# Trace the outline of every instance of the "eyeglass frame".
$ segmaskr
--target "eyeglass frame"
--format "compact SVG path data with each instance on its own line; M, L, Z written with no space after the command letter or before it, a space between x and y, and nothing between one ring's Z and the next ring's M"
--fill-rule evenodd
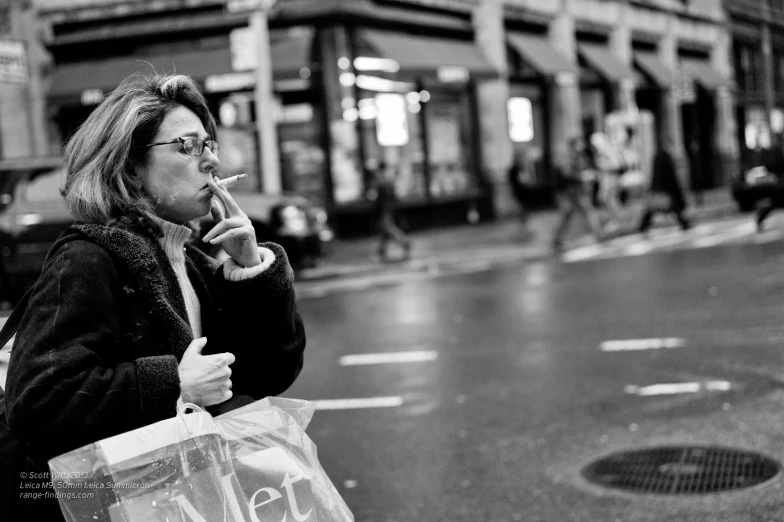
M160 145L169 144L180 143L185 153L189 155L198 157L202 155L205 148L209 148L213 155L218 156L219 145L215 139L209 139L205 140L194 136L188 136L184 137L179 137L171 140L149 144L144 147L147 148ZM184 145L186 140L196 140L202 143L202 149L200 154L191 154L186 150ZM212 143L216 145L215 150L207 143Z

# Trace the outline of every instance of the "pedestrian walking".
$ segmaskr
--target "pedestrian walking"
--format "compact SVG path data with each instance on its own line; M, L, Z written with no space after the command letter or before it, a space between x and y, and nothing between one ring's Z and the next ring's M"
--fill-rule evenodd
M35 493L51 492L51 497L27 501L18 500L10 520L63 520L59 506L47 479L48 459L90 443L176 416L178 402L195 403L215 415L288 389L301 370L305 345L303 324L295 302L292 271L283 248L273 243L257 243L252 223L219 180L218 144L214 140L217 126L196 83L183 75L132 76L107 96L70 139L64 150L66 178L63 190L64 201L77 223L66 230L52 247L22 315L10 359L4 404L7 417L0 420L24 449L24 469L3 469L17 485L22 471L30 479L41 477ZM195 221L211 212L217 224L203 239L222 246L229 257L222 265L196 248Z
M525 182L529 179L530 175L526 158L523 151L514 154L513 162L507 171L507 176L511 191L520 208L520 218L525 223L528 218L528 212L526 206L526 194L527 188Z
M764 222L773 210L784 208L784 141L781 134L776 134L765 165L769 173L773 174L777 180L770 190L770 196L762 201L757 207L756 221L758 233L764 231Z
M388 255L388 248L390 241L398 244L403 250L403 259L410 259L411 240L397 225L396 221L397 199L394 182L396 177L394 169L388 168L385 162L380 162L374 173L376 227L379 238L378 253L381 262L388 262L392 260Z
M576 213L582 216L597 241L604 241L604 232L598 216L589 199L589 195L585 192L583 174L588 167L584 143L581 137L576 137L569 140L569 151L566 165L558 170L556 190L560 214L560 219L553 236L552 245L555 253L560 253L563 248L563 240L572 219Z
M611 232L618 230L623 220L623 215L620 197L620 180L624 170L620 151L604 133L596 132L590 136L590 146L595 167L599 178L597 200L607 212L608 218L605 225L606 229Z
M684 214L686 207L686 201L677 174L675 162L671 152L672 144L669 138L665 138L661 146L655 154L653 159L651 183L646 205L638 228L641 233L647 232L656 213L672 213L676 218L682 230L686 230L692 226Z

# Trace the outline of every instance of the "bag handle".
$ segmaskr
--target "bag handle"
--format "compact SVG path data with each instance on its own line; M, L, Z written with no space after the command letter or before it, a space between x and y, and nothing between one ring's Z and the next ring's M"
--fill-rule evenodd
M10 340L16 333L18 329L33 292L33 288L30 288L19 301L0 332L0 350L5 347ZM0 387L0 392L4 391L2 387Z
M0 333L0 349L2 349L15 334L18 329L25 311L29 302L32 292L32 288L30 288L20 300L6 322Z

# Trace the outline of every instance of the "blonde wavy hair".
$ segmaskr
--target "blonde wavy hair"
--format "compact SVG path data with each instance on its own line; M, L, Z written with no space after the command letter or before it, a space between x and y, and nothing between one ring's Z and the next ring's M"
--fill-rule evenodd
M141 226L159 234L153 203L140 187L131 181L135 166L146 164L150 150L144 146L153 142L166 115L178 106L183 106L194 112L200 119L207 133L215 138L216 124L205 99L197 85L191 78L182 75L134 74L122 82L90 115L68 141L64 149L65 180L61 192L70 213L76 220L85 223L108 225Z

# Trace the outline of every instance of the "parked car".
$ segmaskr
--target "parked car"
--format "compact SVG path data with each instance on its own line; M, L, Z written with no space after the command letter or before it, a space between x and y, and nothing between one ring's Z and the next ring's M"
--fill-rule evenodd
M63 174L60 157L42 157L0 160L0 303L14 304L35 281L40 273L46 255L54 240L73 222L59 193Z
M311 203L302 195L287 193L275 195L256 193L237 193L233 194L234 199L251 220L259 242L271 241L279 244L285 249L290 263L295 270L313 266L327 253L328 247L334 238L334 234L328 223L326 210ZM225 252L218 246L200 243L200 247L210 255L218 259L225 257ZM210 215L202 219L202 237L215 225Z
M0 307L13 305L37 279L48 251L56 239L73 221L67 210L59 192L63 180L62 159L57 157L0 160ZM284 247L293 267L300 268L313 265L324 255L334 235L327 222L326 212L301 196L288 194L278 195L235 193L234 197L252 220L259 241L274 241ZM218 257L222 256L220 248L197 242L207 253ZM202 232L206 233L213 225L211 217L203 219Z
M778 181L777 177L773 173L769 172L765 166L758 166L747 170L733 179L731 187L733 197L737 203L740 211L747 212L754 209L758 201L771 196Z

